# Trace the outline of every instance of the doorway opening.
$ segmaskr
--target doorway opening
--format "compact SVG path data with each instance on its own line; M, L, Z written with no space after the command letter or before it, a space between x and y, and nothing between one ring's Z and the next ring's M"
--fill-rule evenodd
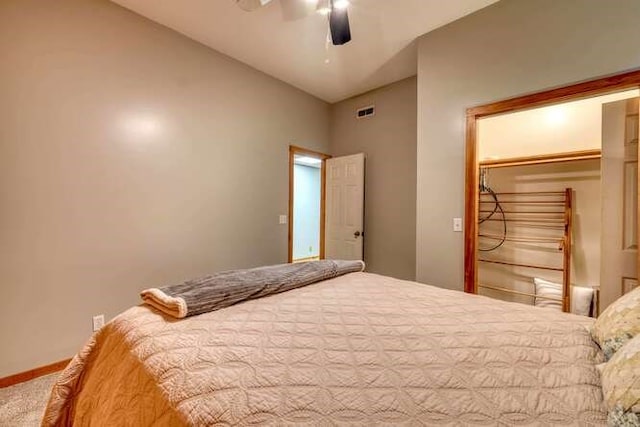
M289 239L288 262L300 262L324 259L325 196L326 192L325 187L326 165L325 161L332 156L296 146L289 146Z
M465 291L513 301L576 312L585 295L592 299L582 310L595 315L630 287L637 285L638 131L638 101L640 72L633 72L469 109L467 113L467 142L465 208ZM622 259L629 268L612 271L610 258Z

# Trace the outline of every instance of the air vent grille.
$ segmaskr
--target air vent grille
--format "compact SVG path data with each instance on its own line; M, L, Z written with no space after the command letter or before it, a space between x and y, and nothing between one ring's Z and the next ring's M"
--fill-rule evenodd
M374 104L369 106L363 107L358 109L356 115L357 118L360 119L368 117L371 117L375 115L375 108Z

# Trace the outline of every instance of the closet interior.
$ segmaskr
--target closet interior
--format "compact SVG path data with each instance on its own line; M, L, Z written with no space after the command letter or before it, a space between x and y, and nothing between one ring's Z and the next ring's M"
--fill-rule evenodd
M476 237L477 293L495 298L594 317L618 296L637 285L638 127L638 89L478 119L477 134L479 186L477 200L478 220ZM612 263L614 258L622 261Z

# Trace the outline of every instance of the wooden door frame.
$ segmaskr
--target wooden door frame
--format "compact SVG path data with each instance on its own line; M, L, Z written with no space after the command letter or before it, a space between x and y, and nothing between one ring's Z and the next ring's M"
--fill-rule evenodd
M293 262L293 228L294 214L293 210L294 194L294 165L295 155L302 155L310 157L317 158L322 160L321 168L321 193L320 216L320 247L319 249L320 259L324 259L325 255L325 221L326 213L325 209L326 197L326 160L333 156L294 145L289 145L289 193L288 216L288 263Z
M479 169L477 141L477 123L478 119L494 115L518 111L602 95L608 93L640 88L640 70L632 71L583 82L567 86L504 100L467 109L466 114L465 182L464 271L464 291L470 293L477 293L478 285L477 238L478 224L478 191Z

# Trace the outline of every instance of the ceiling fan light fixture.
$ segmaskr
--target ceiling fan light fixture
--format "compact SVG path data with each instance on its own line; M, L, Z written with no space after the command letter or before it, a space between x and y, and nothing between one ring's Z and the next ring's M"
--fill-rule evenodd
M242 9L246 11L253 11L258 9L264 6L270 2L272 1L270 0L236 0L236 4Z
M317 0L316 12L323 15L328 15L331 11L331 7L330 0Z
M334 0L333 7L336 9L345 9L350 5L349 0Z

